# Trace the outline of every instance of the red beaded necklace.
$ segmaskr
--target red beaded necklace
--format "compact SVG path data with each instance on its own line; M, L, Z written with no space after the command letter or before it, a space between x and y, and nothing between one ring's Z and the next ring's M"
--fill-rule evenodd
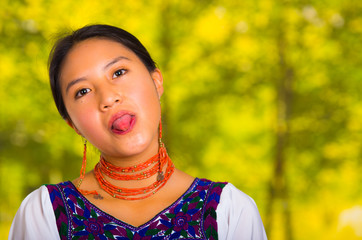
M101 156L100 160L94 168L94 174L101 188L112 196L112 197L127 200L139 200L144 199L154 194L164 186L170 178L173 173L175 168L170 158L164 145L161 140L162 136L162 125L160 121L159 130L159 149L158 153L143 163L133 166L124 168L116 166L108 162ZM157 180L148 186L140 188L121 188L110 183L105 176L111 179L122 181L129 181L133 180L136 181L148 178L155 175L158 172ZM85 163L83 168L82 165L80 181L77 188L84 195L93 194L98 196L98 191L91 191L81 190L80 187L85 174ZM167 165L165 173L163 173L163 169ZM86 145L84 150L86 152ZM83 163L85 158L83 157Z
M139 200L144 199L154 194L164 186L171 176L175 169L174 165L168 155L162 142L158 153L145 162L135 166L124 168L118 167L108 162L102 157L95 167L94 169L94 173L97 180L102 189L111 195L112 197L127 200ZM116 186L110 183L105 177L106 176L112 179L121 181L140 180L148 178L154 175L158 173L156 181L148 186L140 188L124 188ZM78 189L83 195L87 195L91 194L98 195L98 191L90 191L82 190L78 188ZM162 170L167 164L165 175ZM140 173L136 172L143 171Z
M166 150L162 143L158 153L143 164L131 167L125 168L117 167L107 162L102 158L95 168L94 171L96 178L102 189L108 193L115 198L123 199L128 200L138 200L146 198L156 193L160 189L164 186L171 176L174 171L174 166L166 151ZM111 179L127 181L134 180L139 180L148 178L156 174L158 171L157 181L148 186L140 188L124 188L116 186L112 184L104 177L105 175ZM152 163L155 163L151 168L147 170L140 173L135 173L145 169L147 165L152 165ZM167 164L165 175L162 171L163 167Z

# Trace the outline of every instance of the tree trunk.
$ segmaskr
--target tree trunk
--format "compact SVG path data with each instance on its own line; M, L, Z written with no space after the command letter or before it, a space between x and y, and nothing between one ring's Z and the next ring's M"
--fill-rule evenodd
M269 202L267 203L266 214L266 221L265 225L267 233L270 236L273 221L275 218L275 206L278 202L282 209L285 230L284 234L286 240L292 240L293 238L291 220L291 216L289 200L289 193L286 174L286 166L287 160L285 152L288 144L288 139L290 124L290 113L292 104L291 101L292 95L293 69L286 63L285 56L285 39L283 30L280 27L277 39L279 61L280 77L275 82L275 88L277 92L277 128L275 137L276 141L273 176L269 186ZM278 26L283 26L282 24Z

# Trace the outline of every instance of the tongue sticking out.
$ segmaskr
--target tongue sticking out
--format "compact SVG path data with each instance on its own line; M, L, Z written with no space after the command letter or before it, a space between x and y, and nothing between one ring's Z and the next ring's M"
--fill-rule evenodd
M127 114L124 115L114 121L112 125L112 129L114 129L120 131L127 131L130 127L132 118L131 115Z

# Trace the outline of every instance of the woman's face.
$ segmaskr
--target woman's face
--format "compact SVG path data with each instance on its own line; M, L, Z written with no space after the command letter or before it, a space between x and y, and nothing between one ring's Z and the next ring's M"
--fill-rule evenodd
M150 73L136 54L118 42L105 39L91 38L76 44L67 55L61 70L60 83L63 99L70 118L68 122L77 132L98 148L106 159L134 157L149 157L157 153L158 145L158 126L160 119L160 110L159 97L163 94L162 75L158 69Z

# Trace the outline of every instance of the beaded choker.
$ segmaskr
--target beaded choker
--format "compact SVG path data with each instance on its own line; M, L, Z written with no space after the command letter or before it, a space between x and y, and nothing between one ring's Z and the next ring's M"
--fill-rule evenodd
M164 144L160 140L160 145L158 153L143 163L134 166L122 168L123 167L118 167L108 162L102 157L95 167L94 170L95 176L101 188L113 197L126 200L137 200L144 199L154 194L166 184L174 171L174 166L166 151ZM106 178L122 181L136 181L149 178L156 174L158 174L155 182L148 186L140 188L121 188L110 183ZM78 188L83 195L91 194L99 195L96 191L89 191L81 190ZM167 164L165 173L162 171Z

